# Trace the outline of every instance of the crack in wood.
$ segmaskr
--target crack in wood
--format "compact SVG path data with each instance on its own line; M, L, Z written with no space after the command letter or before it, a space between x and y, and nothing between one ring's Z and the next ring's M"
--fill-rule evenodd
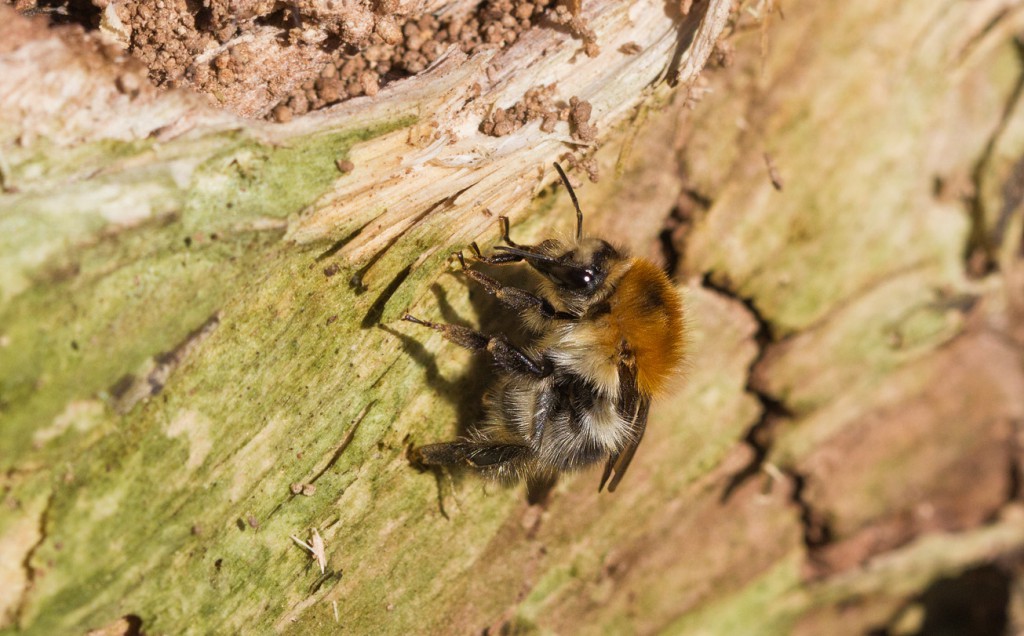
M48 538L47 527L55 498L55 491L51 490L39 519L39 539L29 549L20 563L26 575L26 582L15 608L13 621L15 625L23 625L31 595L39 571L32 566L32 560Z
M754 371L776 341L772 335L773 328L771 323L758 309L752 299L741 297L732 290L714 283L709 275L704 275L703 286L742 304L757 323L758 329L754 337L758 350L748 369L745 391L757 399L761 407L761 416L748 430L742 442L751 449L753 455L749 463L731 476L719 500L724 503L745 483L760 474L766 473L776 478L783 477L793 485L789 500L797 509L804 544L807 549L807 555L813 566L816 552L832 541L833 533L826 515L816 510L805 494L809 477L791 468L783 469L766 463L774 441L774 431L780 423L791 419L794 415L785 402L758 388L753 381ZM772 482L768 481L766 487L771 487Z
M988 227L986 223L988 212L984 198L984 182L991 169L999 142L1013 119L1013 115L1024 95L1024 39L1017 37L1014 41L1019 66L1017 80L1004 106L1000 118L971 173L971 181L974 191L967 203L971 228L964 251L965 270L969 278L980 278L999 270L998 251L1004 239L1010 217L1019 205L1010 205L1011 194L1004 183L1003 196L1003 205L992 227ZM1024 171L1024 158L1020 158L1011 176Z
M359 413L356 417L352 425L342 440L334 449L329 459L325 465L311 476L305 483L313 484L329 470L335 465L345 451L350 445L358 428L372 408L377 402L377 400L371 400Z
M962 46L956 57L958 67L962 66L970 56L970 55L986 37L995 32L1000 25L1013 17L1014 14L1023 7L1020 6L1012 8L1008 7L996 12L990 20Z
M110 392L116 399L114 408L117 413L124 415L131 411L139 401L158 395L166 384L169 378L190 355L209 337L219 324L220 314L219 310L192 331L175 347L169 351L154 355L152 359L154 366L144 377L137 378L127 373L110 388Z
M321 468L314 468L313 474L301 483L308 485L312 485L338 462L341 457L351 444L358 428L377 401L373 400L367 404L363 408L357 415L345 436L332 450L326 463ZM291 501L301 493L289 492L288 498L278 503L265 517L270 520L285 504Z

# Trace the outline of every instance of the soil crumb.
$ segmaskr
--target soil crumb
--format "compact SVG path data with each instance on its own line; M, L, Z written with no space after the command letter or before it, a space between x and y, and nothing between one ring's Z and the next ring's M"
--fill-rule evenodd
M596 183L599 181L599 169L597 160L592 154L589 156L580 156L570 152L566 152L558 158L566 167L568 171L576 170L585 173L591 182ZM570 181L574 181L572 173L569 172ZM580 184L573 182L574 187L578 187Z
M582 143L592 143L596 138L597 127L589 122L592 112L592 108L590 103L575 96L571 97L568 103L557 104L554 98L556 84L537 86L527 91L522 100L507 108L495 107L481 124L480 129L484 134L497 137L508 135L532 121L541 120L540 130L549 133L553 132L558 122L568 122L573 139Z
M559 4L551 16L552 21L558 24L565 26L572 34L583 42L585 52L588 57L595 57L599 54L600 49L597 43L596 33L588 26L586 21L580 16L578 6L574 12L568 5Z
M619 47L618 51L623 54L628 55L634 55L639 54L642 50L641 46L637 43L632 41L626 43Z
M424 0L116 0L14 0L15 8L25 14L47 16L51 25L75 24L87 31L113 36L121 48L147 66L149 78L157 87L187 87L206 95L213 104L246 117L284 121L355 97L374 97L388 83L421 73L452 49L471 54L486 48L504 48L518 41L524 32L534 28L565 28L581 40L587 55L597 55L596 37L580 15L580 0L488 0L454 3L436 15L424 10L430 5ZM497 115L490 134L507 134L508 129L535 115L538 104L525 104L526 111ZM541 116L547 128L553 127L552 111L566 119L561 109L545 106Z

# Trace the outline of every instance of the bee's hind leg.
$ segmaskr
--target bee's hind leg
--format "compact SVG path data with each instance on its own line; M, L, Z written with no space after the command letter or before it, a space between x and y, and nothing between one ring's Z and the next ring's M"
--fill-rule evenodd
M552 365L548 360L535 361L523 351L511 343L503 336L490 336L463 326L425 321L406 314L403 320L422 325L439 332L445 339L471 350L485 350L491 354L499 367L509 372L537 377L546 377L552 373Z
M475 468L486 468L514 461L532 453L532 449L525 445L506 443L493 443L473 441L452 441L421 446L413 449L411 456L414 462L426 466L468 465Z
M449 442L424 445L413 449L410 453L410 458L413 464L423 467L465 466L489 472L504 480L514 481L524 476L525 470L532 460L534 452L529 446L511 443L494 443L490 442L461 440Z

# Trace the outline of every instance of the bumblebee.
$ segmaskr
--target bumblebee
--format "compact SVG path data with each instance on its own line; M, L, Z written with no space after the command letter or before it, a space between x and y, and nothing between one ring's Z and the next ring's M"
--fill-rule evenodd
M406 314L403 319L438 331L445 339L471 350L489 352L499 372L485 399L486 411L483 422L465 438L421 446L411 452L412 461L422 466L467 466L511 484L522 479L552 479L561 472L577 470L605 460L605 468L598 490L614 491L624 475L644 435L651 401L665 391L670 380L677 374L684 357L683 300L664 272L648 260L629 256L603 239L583 236L583 216L575 193L560 165L554 164L575 206L577 221L574 240L547 239L536 245L521 245L510 240L508 218L500 217L503 243L491 256L484 256L474 242L471 247L476 262L499 266L524 262L541 275L537 294L505 285L469 265L461 252L456 254L466 276L480 285L506 307L517 312L538 338L532 347L518 347L502 335L488 335L463 326L425 321Z

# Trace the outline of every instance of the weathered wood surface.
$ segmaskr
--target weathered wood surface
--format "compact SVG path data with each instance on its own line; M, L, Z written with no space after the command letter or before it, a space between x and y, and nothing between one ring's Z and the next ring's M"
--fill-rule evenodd
M926 593L940 580L998 563L1010 621L1022 621L1012 557L1024 547L1024 516L1018 502L1020 425L1024 420L1024 278L1020 184L1024 139L1020 44L1024 10L1013 2L816 3L798 0L762 27L734 29L719 55L733 63L691 83L724 23L726 3L697 3L681 28L658 3L584 3L602 42L602 57L587 60L563 33L539 30L497 58L455 59L380 94L279 126L238 121L180 93L123 93L116 78L137 69L77 48L3 10L0 31L0 300L0 450L5 485L0 524L1 626L37 633L82 632L131 616L146 633L216 632L465 633L493 632L857 633L878 627L906 634L936 618ZM446 255L475 239L496 239L494 212L508 212L523 240L572 227L569 203L545 188L554 176L544 167L566 150L567 129L545 136L535 124L500 140L475 134L481 111L464 107L474 81L483 83L483 102L508 105L532 86L557 80L561 96L579 95L595 104L603 179L579 189L589 227L655 259L668 259L687 292L692 358L685 386L653 410L649 433L620 491L598 496L594 471L563 479L544 506L530 506L522 493L458 475L450 482L409 468L405 445L445 439L476 416L487 365L395 320L404 311L502 328L492 303L444 269ZM696 33L684 86L674 93L658 79L681 33ZM328 578L291 539L315 528L326 538ZM291 495L292 483L315 483L313 496ZM631 39L643 45L638 57L616 52ZM766 152L784 189L772 188ZM341 157L356 167L345 176L334 165ZM741 10L769 12L766 1Z

